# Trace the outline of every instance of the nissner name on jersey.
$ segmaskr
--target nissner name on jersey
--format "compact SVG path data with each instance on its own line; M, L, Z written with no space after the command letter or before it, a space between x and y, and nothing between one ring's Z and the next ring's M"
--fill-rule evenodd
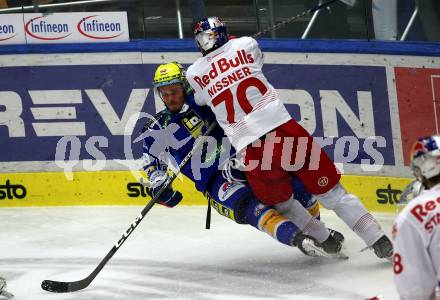
M219 76L219 72L221 74L226 72L230 70L230 68L235 68L241 65L245 65L254 62L254 59L250 53L246 53L242 48L241 50L236 51L236 56L230 59L225 58L221 58L211 64L211 68L208 73L201 76L202 77L195 76L194 79L198 84L202 90L206 87ZM208 91L208 92L211 97L223 89L229 86L233 83L242 79L251 74L250 70L247 66L237 70L225 77L212 84Z
M436 226L440 224L440 213L437 213L432 217L425 222L425 218L428 214L430 212L436 210L438 206L440 209L440 197L439 197L435 200L430 200L426 202L423 204L419 204L415 206L411 209L411 214L416 217L417 220L421 223L425 223L424 228L429 232L427 233L431 233Z

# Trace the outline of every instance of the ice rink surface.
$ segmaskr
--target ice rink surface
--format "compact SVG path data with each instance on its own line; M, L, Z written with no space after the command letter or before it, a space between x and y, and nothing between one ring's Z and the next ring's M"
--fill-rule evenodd
M54 294L41 290L40 285L43 279L72 281L84 278L93 270L140 212L143 207L64 207L42 208L0 208L0 276L5 277L8 283L8 291L12 292L17 300L64 299L90 300L95 299L227 299L235 300L258 299L361 299L381 295L387 300L398 299L393 282L391 263L377 259L371 251L359 252L364 246L363 242L356 236L331 212L323 211L321 216L328 226L343 232L346 238L344 250L351 258L345 261L306 257L296 249L278 243L265 234L249 226L237 224L213 212L212 229L204 230L206 207L178 207L174 208L154 207L122 247L87 289L70 294ZM376 215L384 230L389 234L394 215Z

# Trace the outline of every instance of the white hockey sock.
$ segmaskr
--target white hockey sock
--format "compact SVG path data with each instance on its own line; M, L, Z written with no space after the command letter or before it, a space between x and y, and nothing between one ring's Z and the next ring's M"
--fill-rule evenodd
M311 236L316 239L320 243L326 240L330 234L324 223L316 219L310 214L308 210L303 207L300 202L293 198L293 195L289 200L275 205L276 210L283 215L291 220L303 233Z
M367 213L360 218L352 228L355 233L363 239L368 246L372 246L378 239L384 235L384 233L379 225L375 219L371 214L367 212Z
M342 185L338 184L331 190L325 194L316 196L321 204L326 208L334 211L338 216L341 219L369 246L375 243L384 233L375 219L366 209L362 204L359 198L352 194L348 194Z

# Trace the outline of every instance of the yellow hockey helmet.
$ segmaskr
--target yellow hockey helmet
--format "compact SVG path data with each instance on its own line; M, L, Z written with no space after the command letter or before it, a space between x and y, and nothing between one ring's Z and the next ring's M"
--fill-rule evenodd
M156 70L154 75L153 84L154 88L158 88L164 86L176 84L182 84L186 92L188 89L188 83L186 79L186 72L182 65L176 62L171 62L164 64L160 65Z

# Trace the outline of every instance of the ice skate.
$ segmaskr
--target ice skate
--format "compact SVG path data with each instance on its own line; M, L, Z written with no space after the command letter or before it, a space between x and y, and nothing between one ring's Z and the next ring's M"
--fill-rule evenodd
M7 291L6 290L7 284L5 279L1 277L0 278L0 296L7 297L5 298L10 299L14 297L15 296Z
M338 242L342 244L345 240L345 238L343 234L338 231L329 228L328 230L330 231L330 235L332 235L334 239Z
M385 235L383 235L380 239L375 242L371 247L376 255L376 256L380 258L391 259L391 258L393 254L393 246L391 240Z
M336 240L331 233L326 241L322 243L317 242L313 237L306 235L302 233L298 233L294 240L292 245L298 247L298 249L306 255L314 257L324 257L331 258L346 259L349 257L342 253L341 254L342 243ZM340 238L342 235L336 235Z

